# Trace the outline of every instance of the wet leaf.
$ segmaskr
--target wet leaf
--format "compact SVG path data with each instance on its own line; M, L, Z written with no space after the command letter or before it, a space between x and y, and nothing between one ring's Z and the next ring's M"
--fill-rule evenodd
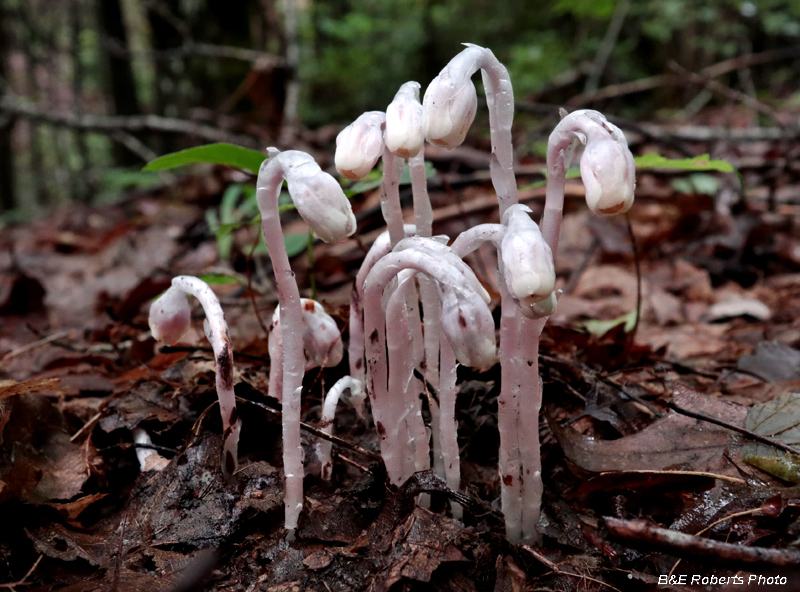
M788 393L768 402L753 406L748 413L745 424L746 429L760 435L769 437L793 447L800 445L800 393ZM800 456L791 454L760 442L749 442L742 448L741 455L743 460L781 479L794 483L800 483Z
M594 472L648 470L661 470L669 467L723 473L727 467L724 454L734 455L740 445L739 438L726 429L681 415L671 411L663 418L658 420L637 434L614 440L600 440L580 434L571 428L561 426L550 420L553 432L568 458L580 468ZM744 424L746 408L703 395L684 387L674 392L674 401L682 407L738 425Z
M757 376L770 383L788 382L800 379L800 351L790 347L778 341L762 341L757 344L754 354L742 355L737 362L738 369Z

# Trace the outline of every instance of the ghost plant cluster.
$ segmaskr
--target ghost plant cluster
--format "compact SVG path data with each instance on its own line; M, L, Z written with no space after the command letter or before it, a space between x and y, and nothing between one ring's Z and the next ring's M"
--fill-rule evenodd
M530 218L531 210L518 203L511 133L514 103L508 72L488 49L468 44L429 85L420 103L418 82L403 83L386 112L365 112L337 136L335 168L347 179L362 179L382 158L381 206L388 230L373 243L352 287L348 349L350 373L330 390L323 408L323 429L330 431L337 400L347 388L355 399L367 392L389 480L397 486L418 471L434 466L452 489L461 487L455 409L457 364L486 369L500 359L501 387L498 402L500 496L509 540L537 542L542 490L538 427L542 390L538 367L538 345L543 326L556 307L554 259L561 225L565 178L576 143L585 146L580 166L589 208L601 215L626 212L633 202L634 163L622 132L597 111L583 110L564 116L551 135L547 155L548 186L541 228ZM272 360L270 392L283 403L283 419L286 528L295 529L302 506L303 458L299 430L302 377L306 368L337 363L343 354L335 324L313 300L301 300L283 245L276 204L284 178L298 211L324 241L340 241L355 231L355 219L338 183L304 153L271 149L258 177L257 195L280 301L269 340ZM477 111L477 94L471 78L480 69L488 105L492 149L491 178L498 197L500 223L475 225L454 239L432 236L432 212L427 193L424 165L424 141L450 149L462 143ZM501 310L499 332L495 329L487 292L462 258L488 241L497 250ZM228 472L236 468L234 432L238 439L238 423L233 412L233 396L218 386L226 435L225 454L234 454ZM415 222L404 226L398 190L404 161L408 162L412 183ZM429 397L430 427L423 421L421 395L426 387L421 378L433 387L439 398ZM331 477L330 444L318 446L323 478ZM153 304L153 310L167 309L166 320L152 326L171 325L170 292Z

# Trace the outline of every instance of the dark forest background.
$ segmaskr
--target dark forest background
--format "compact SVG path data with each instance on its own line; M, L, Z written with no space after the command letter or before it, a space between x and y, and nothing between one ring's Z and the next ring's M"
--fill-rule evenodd
M685 120L715 102L751 103L752 125L769 122L773 108L800 103L800 1L685 0L558 0L548 3L513 0L280 0L0 0L0 225L25 218L68 201L98 203L112 199L126 188L160 182L157 174L140 172L142 165L160 154L203 143L227 141L263 150L268 145L291 148L310 131L336 130L365 110L384 109L402 82L416 79L424 88L466 40L491 48L510 70L518 104L518 125L536 127L538 120L558 106L597 108L635 120ZM537 153L541 138L534 133L521 152Z

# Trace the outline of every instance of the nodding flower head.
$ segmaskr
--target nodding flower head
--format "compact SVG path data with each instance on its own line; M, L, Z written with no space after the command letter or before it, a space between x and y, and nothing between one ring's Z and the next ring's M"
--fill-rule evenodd
M356 229L356 220L350 204L338 182L329 174L321 170L318 164L308 154L298 151L284 151L275 158L282 158L283 169L289 192L298 211L319 238L326 242L338 242L353 234Z
M318 367L333 367L339 364L343 357L343 345L340 332L333 318L326 313L322 305L316 300L301 298L302 317L303 325L302 331L306 370ZM270 340L274 340L278 347L282 347L282 329L280 321L280 306L274 310Z
M442 303L442 328L450 343L457 360L463 365L479 368L487 368L495 362L496 351L495 330L490 310L479 294L470 287L463 289L458 287L440 289L440 296Z
M382 154L384 147L383 128L386 121L386 116L383 112L373 111L364 113L338 134L336 141L336 147L334 160L337 171L343 176L352 180L361 179L371 171Z
M612 215L626 212L633 204L635 183L635 163L624 135L618 127L611 123L599 112L592 110L579 110L565 116L559 126L571 127L576 138L586 146L580 163L581 176L585 187L587 204L596 213L602 215Z
M388 150L406 159L416 156L422 148L424 140L422 106L419 100L420 84L411 80L402 85L386 111L385 143Z
M459 145L464 141L466 134L474 119L477 108L477 95L476 90L469 76L465 76L462 68L452 69L448 64L430 84L426 90L423 100L423 128L426 139L432 144L450 149Z
M191 312L186 293L172 285L151 305L149 316L149 324L153 336L157 341L168 344L176 343L189 328Z
M531 210L523 205L513 205L505 212L503 222L507 226L501 245L501 256L503 277L510 294L527 318L538 318L551 314L554 303L555 274L552 251L542 235L537 225L529 216Z

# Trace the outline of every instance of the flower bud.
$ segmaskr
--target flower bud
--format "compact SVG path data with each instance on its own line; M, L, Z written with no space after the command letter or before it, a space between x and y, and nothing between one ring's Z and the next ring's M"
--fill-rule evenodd
M550 305L535 307L540 303L549 299L554 292L555 282L555 274L552 251L542 236L537 224L529 217L530 209L523 205L514 205L507 210L503 219L506 229L501 245L501 257L503 278L510 294L525 316L529 318L541 318L542 312L549 309Z
M373 111L364 113L338 134L336 141L335 164L337 171L343 176L352 180L361 179L371 171L382 154L384 149L383 128L387 118L383 112Z
M190 325L190 308L186 294L178 288L172 286L152 303L149 314L149 325L153 336L157 341L168 344L176 343L188 329Z
M442 305L442 328L459 362L466 366L481 368L489 366L494 363L496 354L495 327L489 308L477 292L471 289L441 287L440 294Z
M581 176L585 187L587 204L595 213L603 215L612 215L626 212L634 202L635 172L635 164L631 153L623 137L621 141L610 136L607 138L593 139L587 143L580 164Z
M321 304L311 299L301 298L301 303L303 326L302 331L306 370L318 367L333 367L339 364L343 357L343 345L340 332L333 318L328 315ZM270 350L276 351L282 348L282 328L280 322L280 307L277 307L273 315L272 329L270 333Z
M467 132L474 119L477 108L477 92L469 77L457 76L452 76L451 68L448 64L430 84L426 90L423 101L423 128L426 139L432 144L450 149L460 145L464 140Z
M298 151L284 151L279 156L283 161L284 176L287 182L288 190L299 213L319 238L326 242L338 242L353 234L356 228L356 220L350 204L338 182L330 175L321 170L317 163L308 154Z
M411 81L402 85L386 111L385 143L388 150L405 159L416 156L422 148L424 140L422 106L419 100L420 83Z

